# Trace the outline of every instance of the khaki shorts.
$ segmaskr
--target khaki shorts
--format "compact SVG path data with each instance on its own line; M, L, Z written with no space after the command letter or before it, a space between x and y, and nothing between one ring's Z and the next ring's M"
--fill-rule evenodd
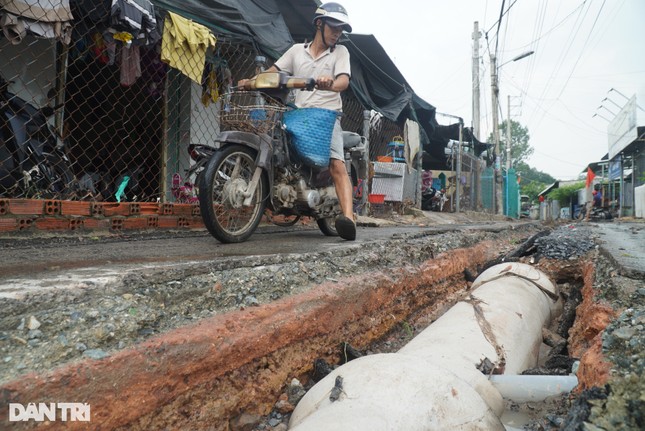
M344 160L344 155L343 138L342 131L340 123L340 118L338 118L335 123L334 128L332 133L330 153L330 159Z

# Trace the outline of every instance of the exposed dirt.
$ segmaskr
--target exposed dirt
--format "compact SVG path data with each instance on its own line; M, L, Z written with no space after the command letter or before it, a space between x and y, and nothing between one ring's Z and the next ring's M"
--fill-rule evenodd
M456 248L469 246L489 239L508 244L519 241L535 231L535 227L500 234L485 232L452 233L437 235L407 235L387 241L371 243L342 251L303 254L289 257L271 256L227 260L225 264L213 264L196 272L192 270L144 271L128 277L123 284L98 289L86 284L83 288L33 294L22 300L0 299L3 312L0 318L0 356L3 365L0 369L0 383L28 372L47 370L64 363L84 358L100 359L157 334L235 309L256 306L307 290L312 286L325 282L335 282L344 277L376 271L384 272L405 265L416 266L442 252Z
M473 246L487 240L495 242L500 256L512 251L538 231L537 227L522 227L501 232L452 232L441 234L406 235L341 252L312 253L280 258L273 256L228 260L225 266L215 264L201 271L150 271L129 277L124 284L100 290L91 286L63 292L33 295L23 300L0 299L3 312L0 321L0 384L14 381L30 372L41 372L88 358L98 359L114 355L159 334L235 310L251 309L307 290L320 283L337 284L349 277L378 271L385 272L417 267L446 251ZM564 313L550 328L568 338L568 344L557 353L580 362L578 374L582 382L581 393L540 404L513 405L509 407L533 419L527 430L643 430L645 348L645 289L642 281L620 276L614 265L594 249L574 253L566 247L579 245L579 238L594 238L591 230L562 227L545 244L553 245L560 238L562 256L553 258L545 248L534 247L517 260L535 264L559 283L565 299L579 298L583 304L571 301L570 314ZM274 408L268 413L262 409L243 409L227 424L214 425L214 429L247 430L285 430L290 413L306 390L327 367L334 367L358 355L396 351L460 298L461 293L457 290L434 304L431 314L424 309L396 322L392 330L367 346L340 345L315 364L311 363L282 381L282 393L275 395ZM228 378L231 389L249 387L242 383L244 376L236 372ZM464 274L462 279L450 279L445 283L458 283L465 288L474 274ZM163 414L188 415L180 408L164 410ZM138 423L139 429L156 429L152 421ZM267 360L267 374L275 370L276 364ZM176 416L164 423L181 424ZM570 332L575 314L576 307L578 319ZM565 372L571 372L572 359ZM576 241L570 240L575 231Z

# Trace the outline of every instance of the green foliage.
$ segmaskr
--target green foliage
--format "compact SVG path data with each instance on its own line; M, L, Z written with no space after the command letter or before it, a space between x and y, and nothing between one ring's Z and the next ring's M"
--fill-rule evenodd
M518 122L511 120L511 158L513 166L517 166L519 162L523 162L534 153L534 149L529 144L530 136L528 130L528 128L524 127ZM500 141L500 151L501 159L505 161L506 153L506 136L507 122L505 121L499 125ZM493 135L491 132L487 142L492 143L494 142Z
M530 137L528 128L524 127L518 122L510 120L511 132L511 161L516 170L521 176L520 189L522 194L528 195L531 202L537 202L539 193L547 187L557 181L556 179L547 173L538 170L529 166L525 161L533 154L534 150L529 144ZM501 159L505 160L506 154L505 150L506 146L506 131L508 123L505 121L499 125L500 133L500 145ZM491 133L487 141L490 143L495 142ZM506 164L502 161L502 165Z
M408 337L408 338L412 338L414 334L414 332L410 324L406 321L403 321L402 320L401 325L403 329L406 333Z
M557 180L548 174L531 167L523 161L516 164L516 171L521 174L521 180L520 187L521 193L529 196L531 202L537 202L539 193L548 186L554 183Z
M549 194L549 197L560 202L561 206L566 206L570 205L574 196L577 196L579 190L585 188L585 183L583 182L573 184L569 185L552 190Z
M522 182L536 182L544 184L544 188L549 185L554 183L556 180L555 178L548 174L531 167L524 162L520 161L520 162L514 164L515 168L517 172L521 173Z
M530 202L537 203L539 193L549 185L536 181L525 181L523 178L520 186L521 194L529 196Z

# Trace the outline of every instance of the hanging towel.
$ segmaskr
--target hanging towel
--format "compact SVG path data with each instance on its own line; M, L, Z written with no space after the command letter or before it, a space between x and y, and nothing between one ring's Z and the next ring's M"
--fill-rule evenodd
M123 87L128 87L134 84L141 75L140 54L140 47L137 45L133 45L129 47L125 46L121 47L120 83Z
M161 60L178 70L200 85L202 84L202 79L205 63L206 51L216 44L216 38L206 27L168 11L168 15L165 20L162 38L162 43Z

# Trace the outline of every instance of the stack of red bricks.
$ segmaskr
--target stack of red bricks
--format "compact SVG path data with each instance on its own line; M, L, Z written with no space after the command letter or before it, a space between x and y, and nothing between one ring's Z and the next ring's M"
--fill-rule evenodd
M95 202L31 199L0 199L0 232L6 232L32 230L104 230L143 229L204 228L198 204L184 204L145 202L129 202L125 203L109 202Z

